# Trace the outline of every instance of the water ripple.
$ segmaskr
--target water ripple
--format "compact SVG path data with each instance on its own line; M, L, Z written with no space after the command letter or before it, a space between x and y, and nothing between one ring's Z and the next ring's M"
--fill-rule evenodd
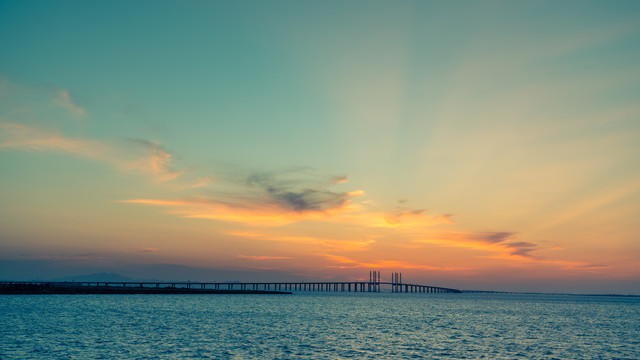
M640 298L586 297L555 295L435 294L301 294L292 296L236 295L86 295L4 296L0 298L0 359L333 359L636 359L640 358Z

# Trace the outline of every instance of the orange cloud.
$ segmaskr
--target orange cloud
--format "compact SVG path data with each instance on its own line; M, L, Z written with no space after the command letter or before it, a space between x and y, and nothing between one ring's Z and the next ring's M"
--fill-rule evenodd
M366 196L366 193L362 190L357 190L349 192L347 194L348 197L359 197Z
M425 214L424 210L384 213L386 212L365 212L362 208L354 206L352 212L344 215L341 219L337 219L337 221L355 224L368 227L393 228L421 228L434 226L444 224L454 224L450 219L450 215L439 215Z
M265 240L302 243L309 244L317 244L326 247L328 250L340 252L345 251L358 251L367 249L376 241L371 239L365 240L344 240L320 238L308 236L266 236Z
M480 255L477 257L514 261L521 263L530 263L554 265L567 269L602 269L610 266L605 265L597 265L581 262L545 259L537 256L532 256L529 252L541 250L562 250L556 246L546 249L538 249L536 244L528 242L515 241L511 238L516 234L507 232L480 232L478 233L453 233L431 238L414 240L413 243L432 244L442 246L463 248L493 253L490 255Z
M346 200L339 205L328 209L297 211L283 207L278 202L274 203L260 199L233 199L229 201L219 201L204 199L163 200L159 199L137 199L125 200L121 202L154 206L173 207L172 213L188 218L197 218L249 224L249 225L270 227L281 226L301 221L326 221L338 224L350 224L368 227L384 227L388 228L409 227L425 227L451 223L449 216L423 214L422 211L418 212L394 214L375 212L365 212L361 205L350 203L348 193L344 195Z
M332 239L320 238L311 236L281 235L267 235L250 231L233 231L225 233L227 234L240 237L257 238L266 241L287 242L300 244L317 245L324 247L326 251L334 251L338 252L347 251L356 251L367 250L376 241L371 239L365 240L352 240Z
M308 220L320 221L332 219L342 214L353 211L354 207L349 206L348 195L344 194L345 201L340 204L326 209L298 211L284 207L280 203L267 201L259 198L253 199L233 199L229 201L217 201L205 199L164 200L158 199L139 199L123 200L124 203L132 203L145 205L170 207L174 208L173 213L189 218L198 218L243 223L260 226L281 226L299 221Z
M404 261L384 260L380 260L372 262L363 262L352 259L348 257L328 254L317 254L325 257L334 263L341 264L337 267L347 268L351 268L355 267L362 268L396 269L405 269L428 270L448 271L465 270L471 269L466 267L447 267L433 266L421 264L417 264Z
M346 175L342 176L336 177L332 179L332 182L337 184L346 183L349 181L349 177Z
M195 218L244 223L263 226L280 226L291 223L305 216L305 214L285 211L274 206L248 207L233 206L223 202L218 202L205 199L187 200L168 200L146 199L134 199L130 200L123 200L124 203L131 203L144 205L170 207L175 209L171 212L187 218Z
M263 237L265 235L264 234L254 231L229 231L224 234L240 237L257 238Z
M238 258L254 260L281 260L292 259L291 257L271 256L254 256L242 255L238 255Z
M418 243L432 244L449 247L465 248L475 250L486 251L500 254L507 258L517 260L533 257L528 253L536 249L536 244L525 242L518 242L512 240L514 233L506 232L478 232L476 233L451 233L445 234L435 237L413 240L413 242Z
M160 251L159 250L158 248L148 247L134 247L134 249L140 252L144 253L148 253Z
M533 263L553 265L569 270L599 270L608 268L611 266L599 264L591 264L583 262L579 262L563 260L556 260L542 259L540 258L523 256L515 254L508 254L504 253L490 256L482 256L486 258L508 260L517 260L524 263Z

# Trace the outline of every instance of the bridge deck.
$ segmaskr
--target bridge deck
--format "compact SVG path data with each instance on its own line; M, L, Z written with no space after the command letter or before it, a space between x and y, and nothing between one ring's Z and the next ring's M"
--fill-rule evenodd
M388 285L391 292L406 293L460 293L461 291L457 289L407 283L385 282L376 281L368 282L364 281L338 282L93 282L58 282L36 281L25 282L15 281L0 282L0 287L18 284L45 285L47 284L54 285L97 287L103 286L108 287L171 288L178 288L210 290L264 290L287 291L366 292L382 292L382 285Z

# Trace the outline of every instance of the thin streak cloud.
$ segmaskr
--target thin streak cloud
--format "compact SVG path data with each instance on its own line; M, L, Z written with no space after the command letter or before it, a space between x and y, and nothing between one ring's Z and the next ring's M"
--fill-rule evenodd
M29 151L58 152L67 153L100 160L106 160L108 156L114 149L110 146L101 142L84 139L75 139L67 137L60 133L49 131L34 127L12 123L0 123L0 149L12 150Z

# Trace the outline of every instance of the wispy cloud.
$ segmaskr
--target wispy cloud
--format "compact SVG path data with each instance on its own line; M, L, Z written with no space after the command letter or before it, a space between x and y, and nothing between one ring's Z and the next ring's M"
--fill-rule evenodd
M49 87L30 87L20 86L0 77L0 150L13 150L71 154L110 164L120 170L127 172L142 173L150 176L156 181L165 182L175 179L186 172L175 168L173 154L164 148L162 144L142 139L100 139L68 136L68 132L59 129L74 126L64 121L64 126L55 127L58 120L68 118L66 114L62 117L53 110L61 107L77 118L87 115L87 110L77 104L69 90ZM191 180L188 188L205 186L209 178L202 176L197 181Z
M69 137L59 132L48 130L42 128L13 123L0 123L0 150L13 150L71 154L110 164L124 171L142 173L150 175L155 179L162 182L172 180L184 173L175 169L172 164L172 155L160 144L138 139L129 140L123 145L116 142L109 143L104 141Z
M342 175L344 176L340 176L334 177L331 181L334 183L339 184L346 183L349 181L349 177L346 175Z
M191 188L198 188L205 187L212 183L214 179L210 176L202 176L204 177L200 177L196 178L192 184L187 187Z
M69 90L61 89L56 91L57 97L53 100L54 104L58 105L60 107L67 109L74 117L79 118L83 117L86 113L86 110L82 107L78 106L74 101Z
M130 152L133 158L124 165L128 167L132 170L139 171L155 175L157 180L163 182L172 180L185 173L175 170L173 166L173 158L171 153L166 150L162 144L140 139L126 139L134 146L130 147Z

